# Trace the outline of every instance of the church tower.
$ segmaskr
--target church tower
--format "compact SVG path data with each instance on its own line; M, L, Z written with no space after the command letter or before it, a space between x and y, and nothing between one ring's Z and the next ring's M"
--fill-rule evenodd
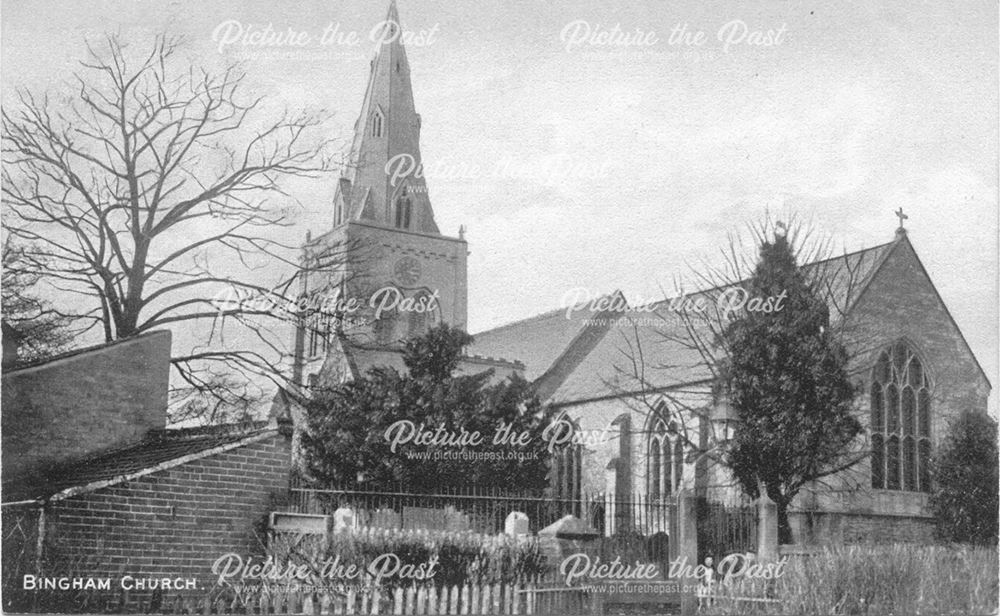
M295 381L305 381L332 349L343 345L390 350L399 347L401 341L442 321L463 329L466 325L467 297L467 244L461 235L457 238L441 235L435 219L423 173L419 142L422 120L415 110L408 59L403 45L396 3L392 0L370 70L361 112L355 124L350 159L337 184L331 210L332 229L318 237L308 238L303 253L303 294L309 301L309 314L302 319L296 334Z

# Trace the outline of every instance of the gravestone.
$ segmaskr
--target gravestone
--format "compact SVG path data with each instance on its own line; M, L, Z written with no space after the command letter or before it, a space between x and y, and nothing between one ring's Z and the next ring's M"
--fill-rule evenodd
M550 525L538 531L539 545L542 551L550 562L560 563L567 556L577 553L584 553L592 556L596 555L597 541L602 535L581 519L572 515L567 515Z
M529 518L525 513L518 511L513 511L505 519L504 533L515 538L529 534Z
M333 513L333 532L336 533L353 531L357 529L358 525L358 521L356 513L352 508L346 507L340 507Z

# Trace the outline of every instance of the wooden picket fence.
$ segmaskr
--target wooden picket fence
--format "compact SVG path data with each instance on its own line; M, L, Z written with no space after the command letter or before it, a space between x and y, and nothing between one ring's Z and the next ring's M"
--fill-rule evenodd
M213 597L177 596L153 611L176 614L273 614L366 616L380 614L391 615L475 615L479 614L514 615L549 615L592 614L597 607L596 598L585 590L548 584L475 584L447 587L422 586L398 587L394 589L349 590L337 593L310 591L260 592L242 598L235 593L220 594Z

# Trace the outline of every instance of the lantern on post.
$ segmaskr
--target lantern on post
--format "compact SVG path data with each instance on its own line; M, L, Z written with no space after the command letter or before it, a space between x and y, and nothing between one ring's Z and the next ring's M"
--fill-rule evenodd
M728 392L723 391L716 394L716 400L712 415L713 431L716 436L716 445L723 445L727 443L734 437L735 425L738 419L736 411L732 406Z

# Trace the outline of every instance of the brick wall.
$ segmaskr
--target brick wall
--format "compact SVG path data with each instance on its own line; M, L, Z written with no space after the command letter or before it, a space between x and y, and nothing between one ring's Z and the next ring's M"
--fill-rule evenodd
M156 331L124 341L76 352L37 366L24 368L3 374L2 381L3 476L5 480L38 470L41 466L80 459L96 452L133 443L143 438L150 429L165 427L171 338L169 331Z
M262 554L262 546L256 533L275 501L286 493L291 462L289 437L274 433L263 440L145 476L132 481L52 503L47 512L49 550L57 550L63 559L81 556L87 559L83 575L112 577L112 588L121 576L198 578L201 590L212 585L211 565L222 553L235 552L244 557Z

